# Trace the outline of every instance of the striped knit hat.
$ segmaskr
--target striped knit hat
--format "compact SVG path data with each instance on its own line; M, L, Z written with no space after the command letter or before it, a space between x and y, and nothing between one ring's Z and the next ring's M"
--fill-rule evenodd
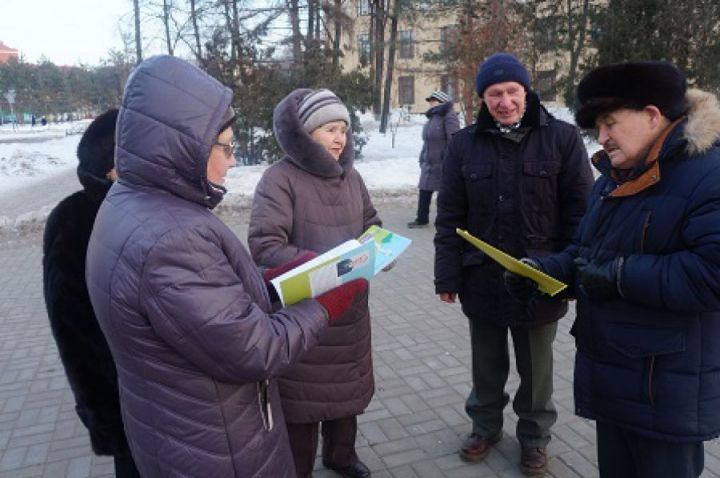
M298 106L298 116L306 132L310 133L320 126L333 121L342 120L349 126L351 122L348 110L343 103L334 93L327 89L320 89L312 91L302 98Z
M450 100L450 98L448 94L444 92L439 90L434 90L428 97L424 99L429 102L430 100L434 99L440 102L440 103L444 103Z

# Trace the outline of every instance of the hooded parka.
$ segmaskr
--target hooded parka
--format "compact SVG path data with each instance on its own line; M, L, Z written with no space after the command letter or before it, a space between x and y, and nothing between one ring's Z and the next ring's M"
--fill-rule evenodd
M585 210L586 202L593 180L585 147L575 127L552 116L540 103L536 94L529 90L527 97L527 109L519 129L508 133L500 132L485 105L481 109L476 123L463 129L454 135L444 160L443 185L438 200L438 214L436 220L435 288L437 293L458 292L464 313L472 320L490 321L500 326L520 326L537 325L557 320L567 312L567 304L561 301L539 299L526 306L511 298L505 289L502 278L503 268L456 234L456 228L466 229L473 235L518 258L533 255L544 256L561 250L568 245Z
M600 150L592 160L602 175L595 184L586 214L579 226L573 244L561 253L538 261L545 271L571 285L571 290L577 298L577 315L572 330L577 346L574 381L575 411L580 416L613 424L651 438L673 442L700 442L720 435L720 108L714 95L690 89L686 95L690 108L688 116L673 124L650 151L645 172L633 181L620 182L615 179L607 154ZM578 257L601 265L619 257L625 258L619 283L622 296L611 300L592 300L577 285L573 260Z
M421 171L418 188L422 190L437 191L441 188L442 172L442 161L447 146L453 134L459 130L459 122L451 101L431 107L425 114L429 118L423 128L422 134L423 144L419 160Z
M93 305L116 362L124 422L131 450L143 477L295 477L294 469L275 378L316 343L320 331L327 325L327 314L318 302L310 299L272 314L266 285L248 252L236 236L209 210L221 200L224 190L211 185L206 179L207 161L225 115L231 103L231 91L199 69L175 57L159 56L141 62L128 79L118 120L116 158L120 179L111 189L99 211L87 254L87 283Z
M310 90L299 88L279 103L274 112L274 134L287 156L266 170L256 189L249 227L249 246L254 259L262 266L275 267L307 251L322 253L350 239L357 238L371 225L381 224L361 176L353 167L352 131L348 128L345 148L338 162L303 129L297 110L299 102ZM368 294L357 296L351 309L322 332L319 345L282 376L280 388L286 420L293 423L313 423L352 416L363 412L374 392Z

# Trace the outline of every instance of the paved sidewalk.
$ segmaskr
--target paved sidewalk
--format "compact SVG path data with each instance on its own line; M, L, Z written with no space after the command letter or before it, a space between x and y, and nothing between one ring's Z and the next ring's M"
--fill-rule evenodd
M413 217L414 205L389 202L377 205L388 227L410 237L415 241L393 271L378 276L371 286L376 394L366 413L360 417L358 450L362 460L372 469L374 478L401 477L518 477L519 446L514 436L515 418L510 406L506 409L505 436L481 464L465 464L456 453L470 425L462 407L470 386L470 356L467 323L458 306L445 305L435 298L432 283L432 228L408 230L404 224ZM85 430L75 415L74 405L47 321L42 295L40 238L37 234L24 238L4 238L0 244L0 477L111 477L113 472L111 459L92 455ZM575 417L572 412L572 363L575 345L568 333L570 318L561 320L555 347L555 396L559 417L549 449L551 457L548 477L596 477L593 423ZM706 444L706 470L702 477L720 477L720 444L716 441ZM227 219L244 242L246 235L246 218L242 215ZM319 464L315 476L319 478L337 477ZM517 376L512 374L508 387L511 392L517 387Z

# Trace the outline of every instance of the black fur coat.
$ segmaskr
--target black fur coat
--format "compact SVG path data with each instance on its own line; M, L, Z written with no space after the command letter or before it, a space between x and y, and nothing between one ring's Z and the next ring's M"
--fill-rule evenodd
M98 209L111 184L104 175L112 166L114 125L117 112L113 111L109 116L102 115L89 128L81 140L78 150L79 161L78 176L84 188L62 200L50 214L45 228L43 246L43 278L44 294L50 323L68 379L75 397L77 414L89 431L93 450L96 454L109 455L127 453L128 448L121 417L115 365L104 336L99 326L90 302L85 282L85 260L88 242Z

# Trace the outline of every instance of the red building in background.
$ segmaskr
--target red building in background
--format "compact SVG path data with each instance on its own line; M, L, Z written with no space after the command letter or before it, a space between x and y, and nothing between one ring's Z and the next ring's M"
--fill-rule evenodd
M7 46L0 40L0 64L8 62L12 58L18 59L19 55L18 50Z

